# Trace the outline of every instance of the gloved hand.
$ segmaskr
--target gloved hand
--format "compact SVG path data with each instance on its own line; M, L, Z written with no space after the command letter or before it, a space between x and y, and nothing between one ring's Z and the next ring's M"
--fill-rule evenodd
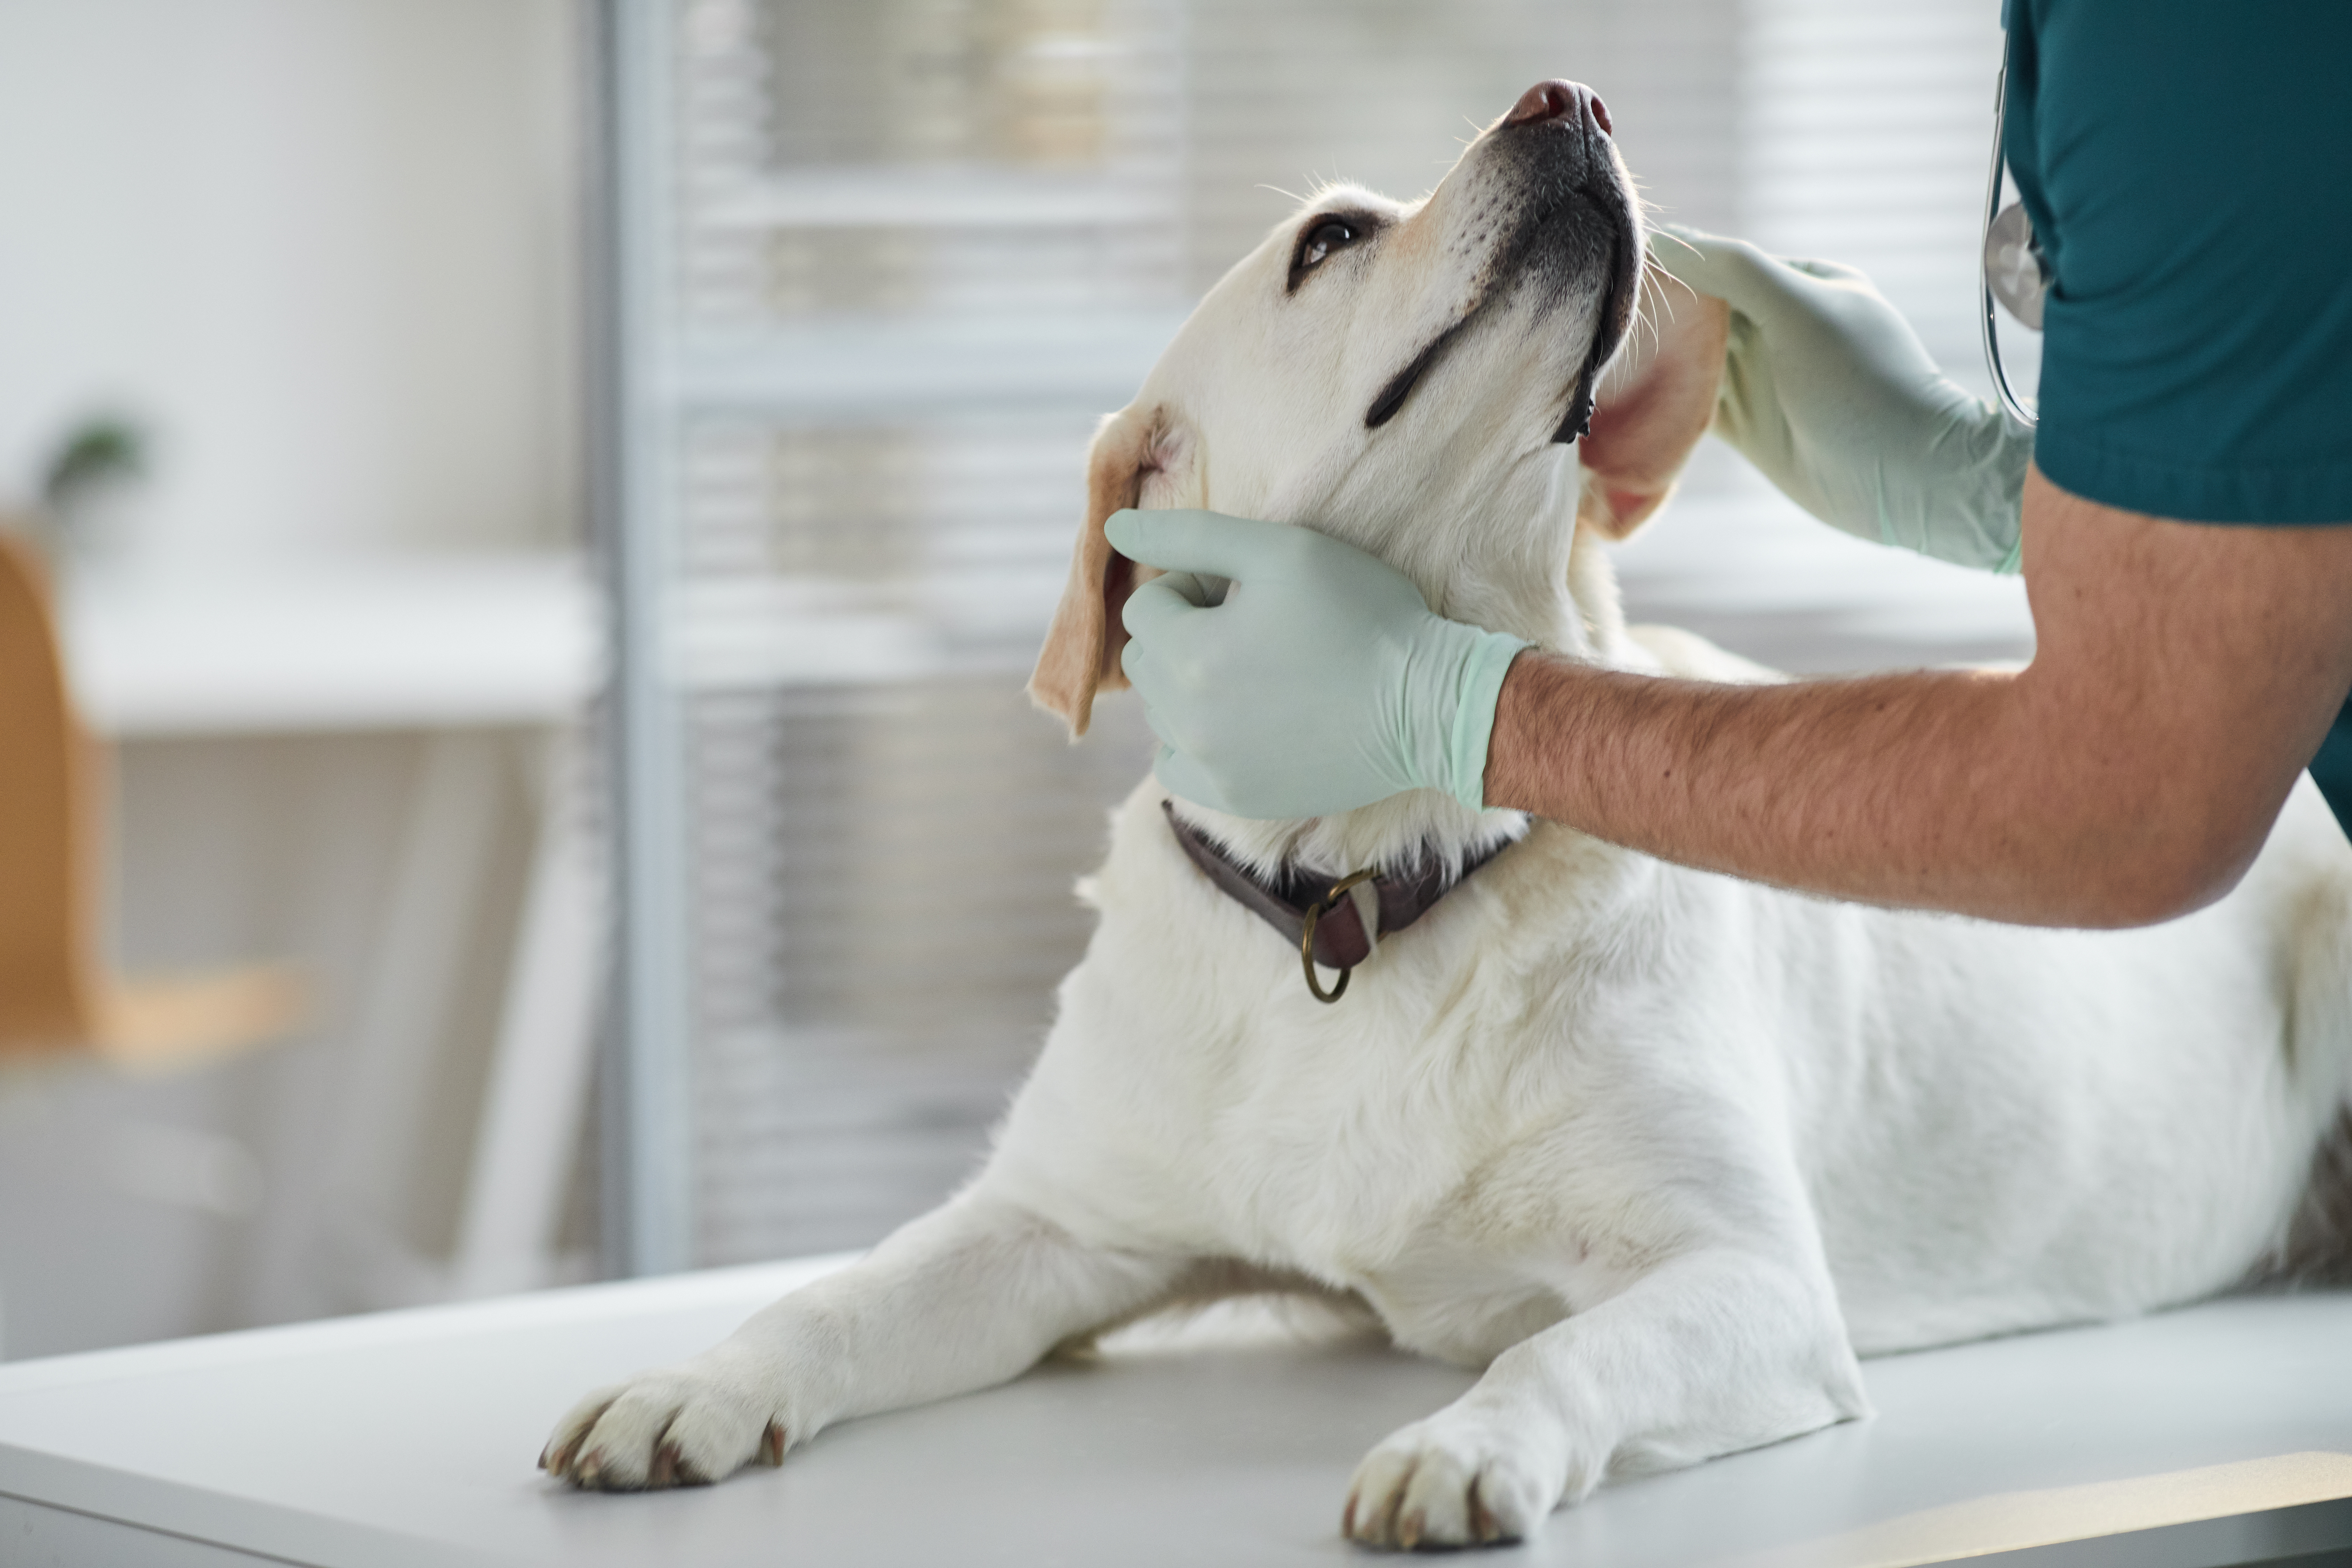
M1167 788L1191 801L1246 817L1282 818L1331 815L1415 788L1437 788L1478 809L1495 709L1505 674L1525 642L1436 616L1411 581L1377 558L1309 529L1192 510L1118 511L1106 522L1110 543L1131 559L1168 570L1128 597L1122 617L1130 637L1121 662L1162 745L1154 773ZM1223 603L1212 607L1197 573L1234 580Z
M1714 428L1804 510L1852 534L1970 566L2003 572L2018 570L2022 482L2033 451L2033 433L1944 376L1911 327L1861 272L1827 262L1775 258L1748 242L1668 226L1652 237L1652 258L1694 290L1727 300L1732 310L1726 367Z

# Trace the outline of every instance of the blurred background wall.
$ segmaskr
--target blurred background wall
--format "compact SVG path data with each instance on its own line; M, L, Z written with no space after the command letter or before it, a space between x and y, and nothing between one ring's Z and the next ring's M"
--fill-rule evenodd
M151 506L154 549L205 552L364 545L480 545L568 542L576 531L578 26L569 0L5 0L0 16L0 494L22 493L41 452L79 413L121 407L151 423L161 451Z
M261 957L295 961L311 982L314 1017L299 1038L220 1066L151 1080L71 1062L0 1071L0 1352L13 1358L442 1295L536 837L543 727L478 715L446 729L432 705L370 709L370 670L401 682L451 598L494 561L532 574L579 542L580 16L569 0L0 0L0 511L31 504L45 458L71 426L97 412L125 415L151 437L150 475L121 532L65 573L67 628L105 656L117 706L110 842L110 945L125 969L161 970ZM289 714L279 678L350 655L355 674ZM387 626L354 633L347 605ZM257 621L276 646L240 647Z

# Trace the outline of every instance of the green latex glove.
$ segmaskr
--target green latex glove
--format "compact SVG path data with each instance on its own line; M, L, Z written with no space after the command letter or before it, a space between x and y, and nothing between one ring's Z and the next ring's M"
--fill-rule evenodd
M1107 537L1123 555L1169 571L1129 596L1122 619L1131 637L1121 661L1163 746L1154 771L1162 784L1187 800L1246 817L1293 819L1338 813L1415 788L1437 788L1478 809L1496 703L1509 664L1527 643L1435 616L1412 582L1380 559L1309 529L1192 510L1120 511L1107 521ZM1198 574L1233 579L1233 589L1214 606Z
M1696 292L1725 300L1731 309L1727 365L1713 427L1793 500L1816 517L1856 536L1974 567L2011 573L2019 568L2022 482L2033 451L2033 433L1944 376L1909 324L1860 272L1827 262L1775 258L1746 242L1669 226L1652 237L1651 257Z

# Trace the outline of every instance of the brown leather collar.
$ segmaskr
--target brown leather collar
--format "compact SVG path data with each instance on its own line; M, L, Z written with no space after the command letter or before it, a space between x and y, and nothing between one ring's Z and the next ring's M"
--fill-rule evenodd
M1442 864L1431 863L1412 876L1352 877L1336 884L1331 879L1291 868L1278 883L1269 884L1234 860L1213 839L1175 814L1172 800L1163 800L1163 808L1179 845L1215 886L1281 932L1302 955L1310 989L1320 1001L1336 1001L1346 989L1349 972L1371 954L1374 935L1384 937L1411 925L1456 886L1507 847L1507 843L1493 845L1465 860L1458 876L1448 878ZM1360 879L1368 880L1377 899L1377 931L1366 932L1356 900L1341 889ZM1317 981L1312 963L1341 971L1339 984L1327 994Z

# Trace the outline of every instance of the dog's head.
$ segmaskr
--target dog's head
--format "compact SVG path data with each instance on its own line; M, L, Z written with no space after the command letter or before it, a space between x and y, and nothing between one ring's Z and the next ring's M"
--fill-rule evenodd
M1403 204L1350 185L1324 189L1224 275L1178 333L1131 405L1104 421L1090 455L1088 510L1063 599L1031 683L1032 696L1083 733L1097 688L1122 686L1120 607L1146 569L1118 556L1102 535L1104 520L1122 507L1195 507L1311 526L1379 553L1415 580L1438 611L1505 630L1528 621L1528 596L1556 603L1560 577L1549 545L1529 546L1531 522L1563 552L1579 487L1572 446L1589 428L1604 374L1630 331L1643 282L1643 221L1601 102L1576 83L1543 81L1482 133L1433 193ZM1616 537L1654 510L1713 406L1713 375L1660 483L1587 485L1583 520Z

